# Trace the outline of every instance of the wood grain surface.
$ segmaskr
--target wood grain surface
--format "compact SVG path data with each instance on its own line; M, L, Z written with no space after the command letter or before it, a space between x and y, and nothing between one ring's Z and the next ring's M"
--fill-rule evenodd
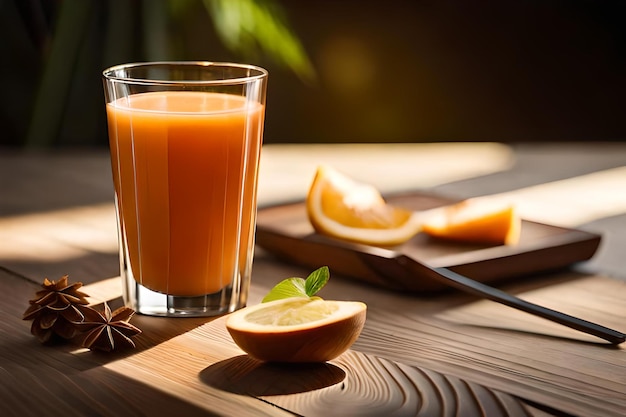
M366 324L360 337L349 352L326 364L296 368L256 363L235 346L224 327L224 318L167 319L135 315L131 321L144 331L136 338L137 348L111 354L92 353L71 343L43 346L29 333L30 323L20 319L43 278L57 279L68 272L71 280L83 282L93 304L121 305L115 224L107 154L20 155L13 158L0 154L0 415L5 416L202 416L381 415L470 416L622 416L626 407L626 356L623 346L613 347L596 338L500 305L455 292L428 295L389 290L334 273L320 295L326 299L361 300L369 306ZM411 188L421 171L427 180L441 179L436 192L464 197L504 192L522 195L529 214L537 201L549 201L537 187L550 181L549 195L572 204L561 212L555 199L538 209L544 220L561 220L563 227L578 227L603 234L603 243L592 260L565 270L521 277L501 284L499 288L530 301L624 331L626 320L624 257L626 226L621 184L626 180L615 167L626 166L626 146L572 148L568 151L542 146L517 149L499 162L494 171L482 170L475 164L447 179L445 174L428 174L437 164L425 165L426 172L412 165L412 177L392 186L391 192ZM289 264L258 247L249 302L255 305L277 281L292 276L305 277L311 269ZM593 176L594 192L580 203L572 197L578 177L602 170L603 176ZM288 170L308 155L280 150L269 154L279 168ZM349 161L350 147L338 154L330 148L326 154L338 161ZM453 147L445 146L439 153L428 147L426 158L443 157ZM474 156L491 155L502 148L477 147ZM410 146L403 164L409 164L421 147ZM390 183L402 180L401 166L393 166L398 175L385 179ZM600 217L580 223L582 212ZM457 155L459 165L470 146L465 146ZM576 220L568 220L566 213L576 214ZM382 172L373 170L368 175L378 177ZM463 180L462 173L477 173Z
M50 407L70 415L161 415L162 409L184 410L185 415L201 415L208 411L231 415L281 415L282 409L301 415L357 415L459 415L496 416L559 415L556 409L576 415L620 415L626 403L623 393L625 383L620 373L626 366L623 349L609 347L592 338L485 301L477 301L461 296L422 300L387 292L367 296L365 289L339 277L326 290L326 298L348 293L369 303L368 319L362 336L352 350L327 364L302 366L262 364L244 355L234 344L225 329L224 319L168 319L138 316L131 321L145 332L136 338L136 350L110 355L87 352L72 345L42 346L28 332L28 323L18 319L27 305L25 297L37 288L30 281L1 272L0 288L4 294L12 292L14 296L2 304L3 339L0 349L3 395L11 415L33 415ZM553 291L538 290L524 291L527 298L592 318L606 314L601 310L626 289L626 284L598 277L561 277L564 282L554 284L564 297L555 297ZM98 293L103 287L96 284L83 288L95 299L110 298L110 292ZM599 302L581 306L573 300L590 294ZM626 319L624 312L604 324L618 325ZM272 269L272 260L260 258L265 273ZM260 281L252 298L258 299L265 283ZM119 296L108 301L119 302Z

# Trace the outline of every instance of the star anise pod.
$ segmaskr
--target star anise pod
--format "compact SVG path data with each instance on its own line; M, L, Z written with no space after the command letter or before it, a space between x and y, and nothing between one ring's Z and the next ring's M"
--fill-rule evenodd
M121 307L112 312L106 301L103 312L101 312L89 307L84 310L84 320L75 324L76 327L86 333L82 346L94 350L111 351L119 348L136 347L131 337L141 333L140 329L128 322L135 312L133 309L126 307Z
M36 298L29 301L30 305L23 315L23 320L33 320L30 331L43 343L50 341L55 335L65 339L71 339L78 333L74 323L84 320L83 310L88 303L86 294L78 290L83 284L79 282L69 285L67 274L56 282L45 278L41 290L37 291Z

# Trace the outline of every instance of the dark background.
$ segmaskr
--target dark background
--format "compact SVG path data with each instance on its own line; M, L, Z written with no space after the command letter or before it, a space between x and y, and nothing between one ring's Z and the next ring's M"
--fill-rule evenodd
M303 78L262 52L238 52L227 48L216 34L210 10L199 0L0 0L1 75L4 99L0 107L0 146L23 147L78 147L107 145L102 89L100 74L105 67L126 62L165 59L232 61L260 64L270 70L265 142L413 142L436 141L626 141L623 104L626 91L626 7L623 1L544 0L512 1L482 0L348 1L255 1L275 8L276 15L284 17L306 51L316 75L314 79ZM62 37L64 49L54 45Z

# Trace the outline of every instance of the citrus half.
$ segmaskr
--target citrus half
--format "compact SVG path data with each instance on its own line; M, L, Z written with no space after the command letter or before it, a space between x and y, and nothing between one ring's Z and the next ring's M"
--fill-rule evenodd
M421 230L421 218L414 212L388 204L375 187L355 181L332 168L327 166L319 166L307 195L306 202L307 212L310 222L318 233L359 243L385 246L401 244L413 237Z
M425 233L435 237L460 241L480 243L501 244L513 245L519 242L521 227L521 220L514 206L485 201L480 199L471 199L444 207L440 210L434 211L434 215L424 221L422 229Z
M292 297L247 307L233 313L227 318L226 326L236 344L244 351L258 360L274 362L324 362L335 358L345 351L357 340L365 323L366 305L361 302L324 300L319 298Z

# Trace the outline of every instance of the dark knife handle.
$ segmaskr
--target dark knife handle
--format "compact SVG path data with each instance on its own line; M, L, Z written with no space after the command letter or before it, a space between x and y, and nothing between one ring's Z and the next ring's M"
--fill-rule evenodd
M432 267L409 257L404 254L396 258L399 263L412 270L416 276L433 279L446 285L482 298L488 299L557 323L576 330L599 337L615 345L621 344L626 341L626 334L573 316L526 301L505 292L469 278L443 267Z
M551 309L526 301L502 291L466 277L446 268L430 268L449 284L459 289L526 312L560 324L582 332L596 336L616 345L626 341L626 335L618 331Z

